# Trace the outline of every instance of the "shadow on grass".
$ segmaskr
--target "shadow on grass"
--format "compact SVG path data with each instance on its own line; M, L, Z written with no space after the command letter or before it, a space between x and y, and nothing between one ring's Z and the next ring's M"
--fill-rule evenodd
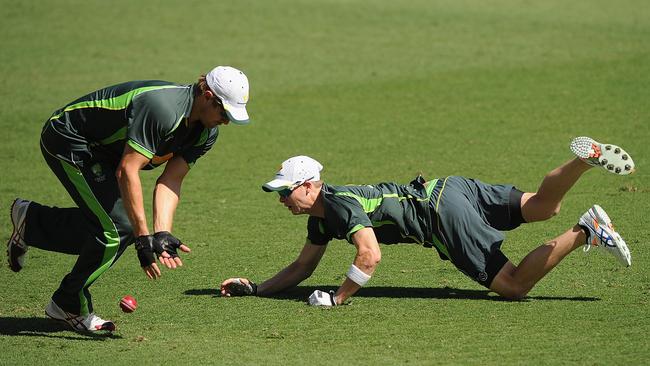
M448 287L439 288L409 287L365 287L358 292L353 296L358 298L362 297L393 298L419 298L442 299L488 300L493 301L512 301L503 298L487 290L482 290L460 289ZM330 286L298 286L278 294L270 296L267 298L282 300L291 300L304 302L314 290L319 290L328 291L332 290L336 291L338 287ZM564 301L600 301L600 298L579 296L573 297L549 296L529 296L520 301L541 300ZM210 295L214 297L219 297L219 293L217 289L191 289L184 292L187 295Z
M107 339L119 339L123 337L108 332L106 333L75 332L66 324L50 319L33 317L31 318L9 317L0 317L0 335L15 336L44 337L49 338L73 340L103 341ZM56 333L66 333L65 335ZM71 333L75 335L66 335Z

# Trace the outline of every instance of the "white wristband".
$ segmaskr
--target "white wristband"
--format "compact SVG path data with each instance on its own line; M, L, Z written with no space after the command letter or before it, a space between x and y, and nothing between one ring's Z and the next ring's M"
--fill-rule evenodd
M346 275L348 278L360 286L364 286L368 281L371 277L371 276L361 271L356 265L352 264L351 265Z

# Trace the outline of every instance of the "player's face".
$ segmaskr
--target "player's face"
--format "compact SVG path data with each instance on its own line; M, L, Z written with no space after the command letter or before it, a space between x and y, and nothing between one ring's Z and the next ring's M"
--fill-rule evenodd
M204 126L208 128L212 128L219 125L227 125L230 121L226 112L220 99L211 93L207 93L206 98L208 99L205 105L201 114L200 118Z
M289 188L279 192L279 201L286 207L295 215L305 214L309 212L313 204L313 201L308 193L308 191L304 185L301 185L291 190Z

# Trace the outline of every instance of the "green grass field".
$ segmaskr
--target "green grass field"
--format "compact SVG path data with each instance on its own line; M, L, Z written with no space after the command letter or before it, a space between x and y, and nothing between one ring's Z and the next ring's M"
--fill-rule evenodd
M650 291L648 214L650 210L650 61L650 7L646 1L424 1L284 0L268 1L0 1L0 126L6 135L0 147L0 237L5 241L12 229L7 210L15 196L64 207L73 203L44 162L38 147L40 128L55 108L99 87L133 79L160 79L190 83L218 63L243 68L251 82L251 127L225 126L214 149L196 164L185 183L173 231L194 250L184 257L185 266L152 283L142 274L133 248L91 287L97 313L116 322L119 330L111 337L80 335L44 317L43 309L75 258L34 249L29 252L26 267L19 275L0 267L0 364L174 364L265 365L529 364L644 364L650 352L648 315ZM304 242L306 217L294 217L260 188L286 157L306 153L324 163L323 179L334 184L390 182L407 182L421 172L429 178L458 174L496 183L514 183L522 190L534 190L546 172L570 158L568 142L581 134L623 145L634 157L639 171L628 178L591 171L572 189L559 215L544 224L530 224L508 234L503 250L516 263L532 248L569 228L592 203L599 203L610 213L633 253L633 266L626 269L601 253L575 251L521 302L502 301L438 258L434 250L408 245L383 247L383 260L369 284L348 305L330 309L310 308L304 301L313 290L337 288L353 258L354 247L334 241L314 275L297 288L276 298L221 298L215 295L221 279L242 275L261 282L295 259ZM137 297L140 307L134 314L122 313L116 303L126 293ZM158 171L142 173L147 200Z

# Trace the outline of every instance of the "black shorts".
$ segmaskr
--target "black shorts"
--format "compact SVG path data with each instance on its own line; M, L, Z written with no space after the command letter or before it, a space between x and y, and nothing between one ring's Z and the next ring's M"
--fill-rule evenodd
M521 198L524 193L511 185L489 185L478 180L455 176L451 176L442 180L439 188L435 190L431 205L434 212L432 218L434 229L437 233L441 242L446 246L451 260L457 268L471 278L488 288L496 275L509 260L501 251L500 247L504 239L502 231L512 230L524 222L521 211Z

